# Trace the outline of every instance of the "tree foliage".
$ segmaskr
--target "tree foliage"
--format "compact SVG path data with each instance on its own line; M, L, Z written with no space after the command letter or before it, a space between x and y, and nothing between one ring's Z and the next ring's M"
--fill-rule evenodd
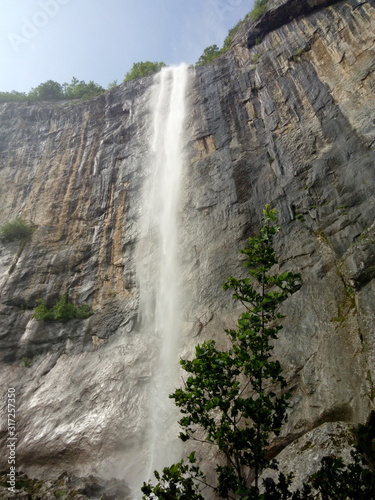
M114 80L107 85L108 90L110 90L118 86L119 85L117 80L116 79Z
M229 49L238 31L245 21L249 20L253 22L263 15L267 7L268 0L255 0L253 9L241 20L232 28L228 32L228 34L224 41L223 45L220 49L217 45L210 46L204 49L203 53L197 61L196 66L200 66L208 64L215 60L218 57Z
M217 58L222 52L222 50L216 45L212 45L206 48L205 48L203 53L198 60L196 64L196 66L200 66L208 64Z
M73 77L70 83L64 83L62 87L63 87L63 94L65 99L87 99L102 93L106 90L101 86L90 80L87 84L84 80L80 81L77 78Z
M223 285L226 290L233 289L233 297L244 305L245 311L240 316L236 329L226 330L231 346L224 350L218 349L214 341L210 340L196 347L194 360L181 360L181 365L188 375L184 387L176 390L171 396L183 415L179 423L183 429L180 435L181 440L197 439L211 445L216 445L225 458L225 465L218 464L216 468L216 484L212 486L220 497L225 498L255 498L259 491L259 477L261 472L270 462L266 452L272 435L278 435L286 416L288 395L284 390L286 384L279 361L271 359L273 344L281 328L279 306L302 286L300 274L289 272L278 274L270 272L277 262L273 246L273 239L278 230L276 212L267 205L264 211L264 224L259 236L249 238L247 247L241 251L245 256L245 264L251 278L231 278ZM188 473L192 478L197 471L186 465ZM251 471L255 479L253 486L248 484ZM155 491L160 492L161 482Z
M188 458L188 465L182 461L169 467L164 467L162 474L155 471L155 476L159 483L154 487L150 484L144 484L141 491L145 494L143 498L158 498L162 500L204 500L201 491L200 485L206 484L206 479L199 467L195 465L195 454L193 451Z
M264 224L258 236L249 238L246 248L240 251L245 257L244 264L250 276L240 279L230 277L222 287L233 290L233 297L243 304L245 311L241 314L235 329L226 330L230 346L223 350L218 348L212 339L196 346L194 360L182 360L181 364L187 375L184 387L178 389L170 396L182 412L180 437L182 441L190 440L216 447L221 453L222 458L216 466L216 481L210 484L196 462L195 453L191 453L187 461L182 461L154 474L158 482L154 487L150 482L142 487L143 499L178 500L203 500L204 488L211 488L219 498L254 500L361 500L375 498L375 475L373 470L367 466L357 449L352 455L353 462L345 465L341 458L325 457L319 470L308 479L302 490L292 491L293 474L278 473L277 481L267 477L260 485L260 474L267 468L278 468L277 462L271 460L267 453L271 439L279 434L286 417L289 397L279 361L272 357L273 345L282 327L280 321L283 317L279 310L281 304L301 288L301 274L292 272L275 273L277 261L273 245L273 238L279 230L277 222L277 212L266 205L264 212ZM375 436L375 421L371 427L359 426L358 434L359 450L369 455L368 436Z
M90 317L93 313L91 306L87 305L78 306L69 301L67 292L61 298L54 303L52 307L48 307L45 301L40 300L34 311L33 317L38 320L49 321L58 321L65 322L75 318L80 319L84 319Z
M22 92L18 92L14 90L10 92L0 92L0 105L1 103L12 102L19 102L26 101L27 99L27 94Z
M167 65L163 62L156 62L147 61L141 62L134 63L130 71L126 73L124 78L124 82L132 80L138 78L152 75L156 73Z
M32 89L28 94L14 91L10 92L0 92L0 103L11 102L34 101L54 101L80 99L87 99L103 93L106 90L101 86L92 81L87 83L83 80L79 81L77 78L73 77L70 83L61 84L53 80L49 80Z
M309 478L309 483L314 490L319 492L318 499L325 500L367 500L375 498L375 474L368 466L358 451L358 450L352 452L352 462L346 465L340 457L329 456L323 457L321 468ZM308 495L302 499L315 500L316 495Z
M63 86L60 84L52 80L48 80L30 91L28 95L28 99L35 101L55 101L64 99Z
M268 0L255 0L253 9L252 10L247 16L250 20L254 22L255 21L263 15L267 7L267 4Z

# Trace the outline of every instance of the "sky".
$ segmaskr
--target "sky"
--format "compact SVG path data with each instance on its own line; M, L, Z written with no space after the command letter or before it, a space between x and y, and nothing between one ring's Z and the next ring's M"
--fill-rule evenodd
M0 24L0 91L9 92L13 90L26 92L50 79L61 83L70 82L73 77L87 82L92 81L105 87L115 80L120 84L135 62L146 61L162 61L169 65L176 65L182 62L194 64L207 46L215 44L221 46L230 29L252 9L255 0L38 0L0 0L1 11Z

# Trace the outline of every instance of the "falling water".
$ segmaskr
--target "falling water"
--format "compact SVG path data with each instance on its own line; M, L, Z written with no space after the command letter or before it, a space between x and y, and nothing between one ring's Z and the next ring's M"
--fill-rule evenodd
M175 440L177 429L171 430L178 417L175 407L168 396L177 386L178 351L181 326L180 287L179 279L181 275L178 259L178 236L179 232L178 211L181 179L183 166L182 151L182 141L185 112L185 95L187 80L187 65L165 68L156 76L153 103L153 125L152 156L149 175L144 187L143 210L141 225L141 236L137 252L137 271L140 293L140 312L142 331L150 339L155 363L155 371L150 384L148 429L149 433L148 441L149 447L144 479L151 478L154 469L160 469L176 460L176 445L171 442Z

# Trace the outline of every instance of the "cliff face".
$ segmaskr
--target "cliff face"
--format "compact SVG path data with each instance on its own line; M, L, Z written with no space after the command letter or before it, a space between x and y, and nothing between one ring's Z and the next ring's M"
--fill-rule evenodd
M373 406L373 383L375 376L375 283L374 169L371 148L375 137L371 108L373 92L373 2L354 0L335 2L276 0L269 3L267 30L263 19L239 33L230 51L209 66L191 69L184 155L186 165L181 203L181 252L186 288L192 298L185 316L183 355L189 355L195 343L209 337L224 342L223 328L233 324L240 311L220 287L229 275L243 275L237 249L260 228L260 211L266 202L279 209L282 229L276 243L281 269L303 272L303 288L284 305L287 317L276 348L292 392L291 414L283 435L275 444L275 453L308 432L339 432L347 424L365 422ZM138 294L135 267L135 246L139 235L140 191L149 154L151 80L147 78L126 83L89 102L10 104L0 106L0 222L21 216L38 227L21 252L17 243L2 244L0 258L0 318L1 376L4 386L17 388L18 468L36 476L53 477L65 470L79 475L94 474L129 478L141 468L146 422L147 381L152 377L157 348L138 333ZM92 303L95 313L91 318L63 323L42 323L32 318L33 307L40 297L51 303L66 290L75 301ZM3 420L1 434L4 440L8 433ZM21 366L21 359L28 358L30 367Z

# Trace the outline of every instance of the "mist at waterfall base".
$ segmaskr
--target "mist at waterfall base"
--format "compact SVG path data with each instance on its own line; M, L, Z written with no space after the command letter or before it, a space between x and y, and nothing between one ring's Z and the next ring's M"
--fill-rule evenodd
M147 337L156 348L153 375L148 387L147 428L148 449L146 459L142 465L143 475L139 482L138 489L146 481L153 478L153 472L180 459L180 455L177 424L178 412L169 396L178 385L178 377L179 365L178 354L181 338L181 303L183 291L181 287L181 271L178 256L178 242L180 229L179 218L179 200L183 170L183 157L182 153L184 124L186 107L185 98L188 76L188 66L183 64L177 67L165 68L155 76L153 92L151 102L153 122L150 162L146 169L147 175L143 188L143 194L140 235L137 251L137 274L140 298L139 303L139 314L141 334ZM133 494L141 495L139 490Z

